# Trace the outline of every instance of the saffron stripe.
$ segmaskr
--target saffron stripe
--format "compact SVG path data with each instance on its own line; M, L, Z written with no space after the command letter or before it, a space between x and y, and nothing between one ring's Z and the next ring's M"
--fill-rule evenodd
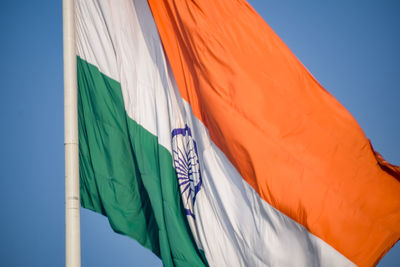
M212 0L192 1L148 0L168 58L178 85L180 95L189 103L194 114L207 128L213 141L229 159L242 176L264 200L315 234L358 265L373 266L400 237L400 182L380 167L367 139L355 120L311 75L270 28L246 1Z

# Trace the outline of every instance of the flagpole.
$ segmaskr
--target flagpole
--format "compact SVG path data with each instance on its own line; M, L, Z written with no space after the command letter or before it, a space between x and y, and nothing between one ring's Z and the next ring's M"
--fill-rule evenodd
M79 157L78 134L77 92L77 75L76 71L77 67L75 45L75 0L63 0L63 35L64 57L64 128L65 162L65 207L66 255L66 267L81 267L80 234L80 203L79 180Z

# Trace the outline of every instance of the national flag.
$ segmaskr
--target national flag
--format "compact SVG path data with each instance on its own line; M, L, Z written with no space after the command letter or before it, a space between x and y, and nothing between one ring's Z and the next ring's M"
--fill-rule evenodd
M372 266L400 239L400 169L386 162L374 151L363 131L349 112L318 83L265 22L245 0L215 0L76 0L76 10L81 202L82 206L105 215L116 232L130 236L159 256L165 266Z

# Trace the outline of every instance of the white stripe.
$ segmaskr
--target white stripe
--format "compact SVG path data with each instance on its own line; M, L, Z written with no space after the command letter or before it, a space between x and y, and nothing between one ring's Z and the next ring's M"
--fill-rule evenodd
M111 39L111 35L114 30L109 19L110 18L109 9L105 9L103 4L98 1L87 0L89 1L76 0L76 28L77 54L91 63L99 67L101 72L114 79L120 81L118 73L119 73L117 65L116 54L113 47L113 43Z
M351 262L322 240L308 232L305 228L274 208L262 199L240 175L225 156L210 139L207 129L193 114L188 104L181 98L173 77L165 58L157 30L146 0L131 0L81 0L77 2L78 30L78 55L96 66L105 74L121 83L127 115L159 138L159 143L165 147L172 153L171 134L172 129L184 127L186 123L191 127L194 139L197 141L203 185L197 196L194 208L195 218L187 217L198 246L204 250L208 263L212 266L352 266Z

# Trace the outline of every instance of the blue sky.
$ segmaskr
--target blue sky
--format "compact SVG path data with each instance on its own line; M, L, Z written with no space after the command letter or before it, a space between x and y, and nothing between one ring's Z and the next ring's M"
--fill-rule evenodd
M0 266L64 266L64 170L63 125L62 9L60 0L22 1L0 0L1 59L0 64L1 89L0 106L0 138L1 142L0 159L0 219ZM251 0L250 2L310 71L355 117L377 150L390 162L400 165L400 17L400 2L395 0L373 1L321 1L313 0L293 1ZM81 214L82 248L82 266L153 266L162 264L155 256L132 240L112 232L106 218L82 209ZM379 266L400 266L400 243L384 257Z

